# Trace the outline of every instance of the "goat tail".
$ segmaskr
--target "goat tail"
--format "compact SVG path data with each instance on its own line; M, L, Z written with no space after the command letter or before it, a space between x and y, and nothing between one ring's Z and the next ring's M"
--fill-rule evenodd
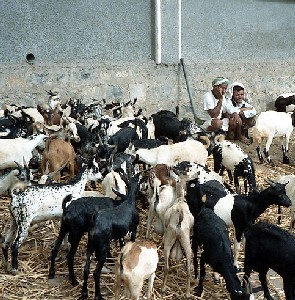
M66 207L66 204L72 200L72 195L70 194L68 195L63 199L62 206L63 211L65 211Z
M184 214L182 209L178 210L178 220L177 227L179 228L180 227L182 222L184 218Z
M204 145L206 149L208 149L211 143L209 138L205 135L203 136L201 136L198 138L206 143Z

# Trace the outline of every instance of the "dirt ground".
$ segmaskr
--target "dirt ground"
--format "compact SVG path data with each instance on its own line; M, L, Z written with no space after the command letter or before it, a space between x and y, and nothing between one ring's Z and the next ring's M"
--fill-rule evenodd
M74 288L69 282L66 259L66 249L61 250L57 258L56 267L56 275L54 279L48 280L49 259L52 247L58 234L59 226L58 221L51 221L40 224L31 229L29 235L19 250L19 273L14 276L5 270L3 266L0 266L0 299L19 299L77 299L80 294L83 277L83 270L85 259L85 252L86 238L84 238L78 250L75 260L75 269L80 284ZM270 150L270 154L276 166L271 166L266 163L260 164L256 155L255 145L240 145L254 160L258 185L263 187L267 186L264 180L267 177L274 179L280 174L295 174L295 164L294 133L289 148L290 165L282 165L282 153L279 140L275 140ZM160 257L154 287L154 294L153 299L184 299L186 274L183 260L179 263L172 263L169 272L167 294L162 297L161 290L164 264L162 251L163 247L161 238L152 233L152 240L157 244ZM207 266L207 276L204 285L204 295L202 299L221 300L230 298L223 283L217 283L213 280L211 269ZM9 197L0 197L0 233L5 233L9 214ZM113 299L114 273L102 274L101 285L105 299ZM269 276L272 296L276 299L284 299L280 278L272 272ZM143 202L138 201L138 208L140 215L140 222L138 238L144 238L146 229L146 222L147 210ZM277 223L277 207L271 207L261 218L273 223ZM290 209L283 209L282 227L289 230L290 216ZM92 273L89 278L89 299L94 298L94 289ZM261 286L254 271L250 278L254 288ZM192 294L197 282L192 274L191 289ZM114 244L113 249L114 258L118 252L118 246ZM261 292L257 292L255 299L263 299ZM91 267L93 272L96 263L93 261ZM241 252L240 258L242 263L243 256ZM213 161L209 158L209 166ZM199 298L192 296L193 300ZM143 295L140 299L146 299ZM127 299L122 296L120 299ZM147 289L145 284L144 291Z

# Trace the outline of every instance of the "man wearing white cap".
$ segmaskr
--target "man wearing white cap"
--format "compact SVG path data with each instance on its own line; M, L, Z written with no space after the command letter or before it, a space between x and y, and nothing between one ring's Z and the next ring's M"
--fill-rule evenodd
M248 144L251 142L241 135L241 129L242 121L237 112L230 113L227 109L227 104L225 96L228 86L230 82L227 78L223 77L216 77L212 82L212 90L207 92L202 98L203 104L203 111L201 111L199 116L204 122L202 126L203 129L209 131L216 131L221 129L227 133L227 139L232 139L236 138Z

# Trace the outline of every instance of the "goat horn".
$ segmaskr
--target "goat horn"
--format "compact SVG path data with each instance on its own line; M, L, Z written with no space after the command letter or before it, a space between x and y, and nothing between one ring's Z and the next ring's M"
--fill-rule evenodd
M273 181L273 180L269 178L265 178L264 181L265 179L265 183L266 181L269 185L274 186L275 185L275 181Z
M14 161L17 166L18 169L22 169L21 165L17 162L15 161Z

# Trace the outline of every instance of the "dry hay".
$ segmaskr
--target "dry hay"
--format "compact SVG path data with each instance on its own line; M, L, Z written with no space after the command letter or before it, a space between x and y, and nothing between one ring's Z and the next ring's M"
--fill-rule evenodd
M56 275L54 279L48 280L49 259L52 247L58 234L60 224L56 221L49 221L33 227L30 231L29 235L19 250L19 271L17 275L13 276L6 272L2 265L0 268L0 299L20 299L77 299L80 295L85 258L86 236L82 241L75 257L75 269L79 285L75 287L71 286L68 277L65 248L60 250L56 261ZM166 296L162 297L161 292L163 273L164 260L162 251L163 247L161 238L155 235L152 229L152 239L158 246L160 258L154 288L154 299L185 299L185 288L186 276L184 262L176 263L171 263L169 273ZM207 267L207 275L204 284L204 295L202 299L220 300L221 299L230 299L225 287L224 281L220 284L214 282L210 267ZM264 180L267 171L267 176L274 179L278 174L294 174L294 166L286 166L278 163L276 167L271 168L266 164L259 165L255 159L257 180L259 185L266 187ZM103 274L101 278L101 288L105 299L112 299L113 295L114 273ZM0 197L1 218L0 223L0 233L5 231L5 227L9 214L8 207L9 201L9 197ZM138 201L138 206L141 221L138 232L138 238L145 238L146 226L147 210L143 202ZM276 224L277 222L277 207L272 207L260 218ZM89 299L92 299L94 295L94 287L92 273L96 263L92 260L91 271L88 284L89 288ZM290 220L289 215L289 209L283 208L282 227L288 229ZM283 299L282 290L274 288L272 280L270 287L272 291L272 295L277 299ZM252 274L251 281L254 286L259 286L257 276ZM196 283L192 272L191 290L192 294ZM113 254L116 258L118 250L118 245L113 245ZM261 293L255 299L264 299ZM242 265L243 257L244 256L240 255L240 264ZM212 165L212 160L208 163ZM119 299L125 299L123 296Z

